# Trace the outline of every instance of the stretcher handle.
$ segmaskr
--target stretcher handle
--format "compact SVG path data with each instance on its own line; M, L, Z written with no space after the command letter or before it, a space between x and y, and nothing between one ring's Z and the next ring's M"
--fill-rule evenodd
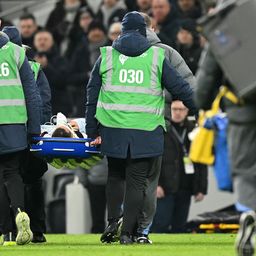
M62 151L65 152L74 152L75 150L74 149L70 149L58 148L54 148L51 150L60 152Z
M41 149L34 149L30 148L30 152L39 152L43 150Z
M66 138L56 137L52 138L46 137L42 137L38 136L40 137L33 137L33 140L36 141L42 141L59 142L65 142L69 143L74 142L81 142L79 143L91 142L94 140L90 138Z

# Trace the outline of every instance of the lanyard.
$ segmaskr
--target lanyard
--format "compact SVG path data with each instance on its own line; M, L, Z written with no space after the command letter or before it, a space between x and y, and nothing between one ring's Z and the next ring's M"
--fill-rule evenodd
M172 126L171 128L175 136L178 140L182 146L182 147L184 154L184 155L188 155L187 148L186 150L185 144L184 144L187 131L187 129L185 128L182 133L182 135L179 134L176 129Z

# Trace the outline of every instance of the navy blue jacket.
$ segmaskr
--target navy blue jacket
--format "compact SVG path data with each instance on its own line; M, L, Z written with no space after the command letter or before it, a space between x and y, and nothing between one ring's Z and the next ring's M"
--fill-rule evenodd
M25 60L21 67L20 66L19 72L24 92L27 110L28 116L28 120L27 125L18 124L6 125L0 125L0 154L5 154L20 151L24 149L28 146L27 134L40 134L40 105L39 107L40 100L38 92L35 83L34 77L28 61L26 57ZM10 40L3 36L0 36L0 49Z
M43 71L43 70L40 69L36 82L36 84L39 90L39 92L41 99L41 124L43 124L50 121L50 120L52 116L51 96L51 91L49 83Z
M87 86L86 121L86 131L88 136L94 138L100 134L102 137L102 144L101 149L102 153L110 157L121 158L127 158L130 153L131 158L139 158L159 156L163 154L164 136L163 128L160 126L153 131L145 131L133 129L123 129L103 127L102 125L98 126L98 122L95 118L97 102L102 83L101 77L99 72L100 68L101 58L99 58L95 64L91 74L91 76ZM162 86L170 92L174 99L182 100L187 107L193 112L196 111L193 99L193 91L189 85L176 71L171 65L169 61L165 59L163 64L162 77ZM147 39L138 32L134 31L126 32L128 33L123 34L113 43L113 47L122 54L129 56L139 56L149 48L150 44Z

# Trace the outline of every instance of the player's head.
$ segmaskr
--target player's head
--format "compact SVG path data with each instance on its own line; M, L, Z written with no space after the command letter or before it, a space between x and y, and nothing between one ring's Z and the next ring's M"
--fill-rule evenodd
M59 137L68 138L72 138L74 137L72 132L70 128L64 125L60 125L60 126L56 128L54 132L52 133L52 137Z

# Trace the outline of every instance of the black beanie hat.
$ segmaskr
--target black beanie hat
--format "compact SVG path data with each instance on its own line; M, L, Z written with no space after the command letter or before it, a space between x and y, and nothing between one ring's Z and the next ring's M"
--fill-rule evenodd
M134 12L130 12L125 15L122 21L122 32L124 32L132 30L138 31L141 34L146 37L146 24L143 17L136 11L132 11Z

